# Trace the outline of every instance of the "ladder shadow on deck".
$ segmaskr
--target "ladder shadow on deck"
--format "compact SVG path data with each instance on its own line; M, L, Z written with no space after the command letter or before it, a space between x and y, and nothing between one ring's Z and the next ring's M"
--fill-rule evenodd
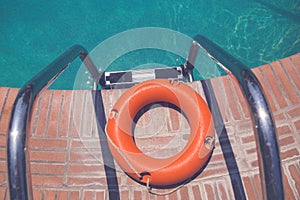
M246 197L245 192L242 180L236 160L233 151L223 119L216 99L210 80L203 80L201 81L207 102L212 114L217 135L218 135L220 145L222 150L226 165L227 169L228 170L235 199L246 199Z
M216 132L218 135L220 144L231 181L233 192L236 199L246 199L245 191L240 173L238 167L237 163L234 156L233 150L231 146L227 131L222 117L220 111L210 80L201 81L202 85L208 105L212 113L214 121ZM120 199L120 195L117 177L115 167L114 160L109 148L105 131L106 120L104 108L102 100L102 95L100 90L96 91L92 91L92 95L94 100L94 107L96 115L98 131L103 159L106 176L108 191L109 195L109 199Z
M117 200L120 199L120 195L117 176L115 168L114 160L109 148L108 143L107 137L105 132L106 120L105 111L104 109L102 97L101 90L93 90L92 93L93 100L97 123L98 132L100 141L100 145L102 154L103 161L105 173L106 175L107 187L109 195L109 199Z

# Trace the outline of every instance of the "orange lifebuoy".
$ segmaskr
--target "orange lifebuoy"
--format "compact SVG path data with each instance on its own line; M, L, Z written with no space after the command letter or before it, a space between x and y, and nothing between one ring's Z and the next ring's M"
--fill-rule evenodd
M116 161L125 172L134 179L139 182L146 183L150 180L150 185L155 186L166 186L180 183L191 177L201 169L206 163L212 151L212 146L205 143L210 138L209 142L214 141L214 129L212 117L209 109L207 105L197 92L184 83L165 79L157 79L140 83L127 90L117 101L110 112L106 128L110 149ZM163 159L158 159L145 155L136 145L132 133L132 126L133 120L138 111L148 104L157 102L165 102L173 104L181 109L185 114L190 126L190 136L187 144L182 151L175 156Z

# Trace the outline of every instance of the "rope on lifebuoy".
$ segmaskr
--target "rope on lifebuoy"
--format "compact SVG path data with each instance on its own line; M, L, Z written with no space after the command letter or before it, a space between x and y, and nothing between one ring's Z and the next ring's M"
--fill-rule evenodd
M114 147L118 152L118 153L122 155L124 159L127 163L128 165L135 174L141 179L142 177L141 175L133 166L123 153L114 143L111 139L107 133L107 137L111 145L112 144Z
M191 177L205 165L212 151L214 144L214 130L212 118L210 111L207 105L197 92L182 82L172 80L160 79L156 79L140 83L125 91L123 95L118 99L110 113L106 129L110 149L115 159L123 170L130 176L137 181L145 184L149 192L154 194L161 195L169 194L177 190ZM155 159L144 154L136 145L132 137L132 127L133 119L139 110L150 103L161 102L161 101L173 104L181 109L185 114L190 125L191 134L188 143L184 149L176 155L169 158L161 159ZM166 193L157 193L151 190L150 185L155 186L162 186L175 185L179 183L182 185ZM212 145L206 145L208 137Z

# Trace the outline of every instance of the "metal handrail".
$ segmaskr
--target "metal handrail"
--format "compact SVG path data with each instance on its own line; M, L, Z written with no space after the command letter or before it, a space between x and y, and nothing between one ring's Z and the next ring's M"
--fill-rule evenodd
M275 125L268 103L261 85L254 73L243 64L210 40L201 35L194 36L194 39L198 47L203 49L211 59L213 59L224 71L228 73L233 80L239 85L248 103L253 124L256 142L256 148L257 148L262 190L264 199L272 200L277 199L284 199L284 190L282 178L281 165L278 143ZM196 51L192 54L198 53L198 50L193 43L191 50ZM194 57L191 62L193 63L195 59Z
M38 94L44 89L48 88L54 81L70 64L74 60L78 57L83 61L91 74L95 83L99 82L101 75L90 58L85 48L79 45L75 45L64 53L32 79L20 90L17 96L13 107L9 126L7 142L7 156L9 189L11 199L32 199L32 188L30 168L29 151L27 144L28 140L28 131L32 108ZM264 199L282 199L284 196L279 151L277 140L275 124L262 88L259 82L253 73L244 65L211 41L201 35L197 35L194 39L201 48L240 85L248 103L253 123L256 140L258 154L263 195ZM191 66L187 66L187 71L188 79L192 80ZM192 55L189 59L194 60L196 55Z
M90 58L86 49L79 45L74 45L50 64L21 88L17 96L13 106L8 132L7 143L7 153L8 175L10 198L13 199L32 199L32 186L30 169L29 150L27 143L28 143L28 136L30 119L31 117L32 107L39 93L44 89L48 88L61 73L78 57L82 60L97 84L100 78L100 74Z

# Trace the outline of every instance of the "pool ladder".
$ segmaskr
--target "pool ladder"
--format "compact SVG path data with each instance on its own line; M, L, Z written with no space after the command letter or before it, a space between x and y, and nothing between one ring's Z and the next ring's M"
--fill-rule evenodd
M248 103L253 123L254 130L259 161L259 166L262 190L264 199L284 199L284 193L281 169L281 164L275 126L273 118L266 97L258 80L250 69L226 52L221 48L203 36L197 35L192 43L187 61L183 66L184 75L187 81L193 81L193 64L197 55L199 48L203 49L210 58L212 59L238 83ZM79 56L94 79L94 90L97 90L104 73L98 71L85 48L79 45L74 45L45 68L22 87L17 96L12 111L7 138L7 154L8 174L9 190L11 199L32 199L32 187L29 154L29 149L27 144L29 135L29 125L32 112L32 107L38 95L42 90L47 89L62 72ZM208 86L206 92L214 93ZM104 116L103 108L100 114ZM211 97L211 94L206 94L207 97Z

